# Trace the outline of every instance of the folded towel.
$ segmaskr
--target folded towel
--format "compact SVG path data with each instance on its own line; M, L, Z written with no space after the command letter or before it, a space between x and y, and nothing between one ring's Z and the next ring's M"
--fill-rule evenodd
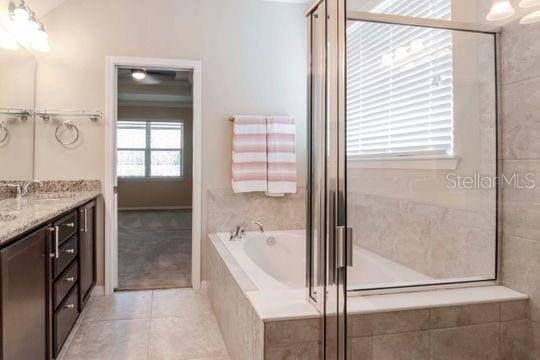
M267 191L267 161L266 118L261 116L234 116L232 167L232 186L235 193L263 191Z
M296 193L297 189L296 176L296 168L295 139L296 128L294 118L282 116L284 117L271 117L267 118L267 137L268 159L268 184L267 195L274 195L288 193Z

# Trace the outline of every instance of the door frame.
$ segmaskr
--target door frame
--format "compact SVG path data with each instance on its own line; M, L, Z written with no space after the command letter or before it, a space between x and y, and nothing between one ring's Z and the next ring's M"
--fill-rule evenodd
M174 70L193 70L193 76L193 166L192 173L193 179L192 196L192 285L194 289L201 289L201 247L202 225L202 186L203 182L202 173L202 63L198 60L166 59L137 57L124 57L106 56L105 82L106 86L105 113L106 124L105 135L105 174L103 195L105 204L105 244L104 248L105 268L104 291L106 295L111 295L118 284L118 220L117 213L118 209L117 198L113 188L117 185L116 160L117 86L117 68L122 67L163 68Z

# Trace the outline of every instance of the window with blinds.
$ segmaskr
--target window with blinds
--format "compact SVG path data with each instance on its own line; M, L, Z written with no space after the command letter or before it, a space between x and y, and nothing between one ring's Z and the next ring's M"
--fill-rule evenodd
M184 142L184 131L183 122L177 120L171 121L117 121L117 175L121 178L182 178L183 174Z
M453 119L452 32L447 30L398 25L353 21L348 24L347 33L347 151L348 158L442 155L453 155ZM417 17L445 19L451 19L451 0L387 0L379 4L373 12Z

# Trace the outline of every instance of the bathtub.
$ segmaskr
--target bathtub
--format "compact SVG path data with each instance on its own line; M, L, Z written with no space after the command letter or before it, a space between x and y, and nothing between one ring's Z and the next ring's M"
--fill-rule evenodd
M230 241L227 233L209 234L210 243L207 252L207 283L210 302L223 335L231 360L260 360L285 358L284 354L301 354L304 359L320 359L321 313L316 304L307 301L305 289L305 231L271 231L266 233L248 233L242 240ZM366 335L362 333L362 340L368 338L385 340L387 335L397 336L401 334L408 339L413 329L402 325L405 318L407 324L421 324L423 331L432 311L452 307L452 314L459 310L462 305L467 313L471 312L467 305L484 306L498 309L508 303L513 310L517 306L523 308L519 313L526 319L527 296L501 286L483 286L385 294L370 294L358 291L347 299L347 315L351 321L360 324L367 320L365 328L369 329L376 323L396 323L395 327L389 326L386 333ZM350 287L371 288L381 284L422 281L428 277L381 256L360 247L354 247L355 265L349 269ZM469 339L471 326L453 327L451 331L463 331L463 339ZM501 325L488 315L485 326L498 330ZM464 347L477 346L467 342ZM442 331L435 325L432 330ZM483 347L482 342L478 342L479 349ZM310 329L306 333L300 329Z
M263 233L249 232L242 239L231 241L228 233L217 233L220 239L238 263L260 290L287 289L293 289L306 288L306 236L304 230L292 230L290 231L271 231ZM414 284L424 282L429 282L432 278L370 251L364 248L354 245L353 251L354 266L348 268L348 288L355 289L377 288L390 285Z

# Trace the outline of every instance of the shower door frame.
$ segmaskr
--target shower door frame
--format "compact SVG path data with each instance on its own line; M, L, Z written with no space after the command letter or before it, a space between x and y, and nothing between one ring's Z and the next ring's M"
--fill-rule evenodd
M347 238L346 217L346 171L345 154L341 150L340 143L344 142L345 106L345 54L346 0L318 0L305 13L308 23L308 163L307 229L306 233L307 255L306 267L307 295L308 301L315 305L321 313L321 335L322 339L321 359L334 360L347 358L347 319L346 315L347 277L347 247L344 242ZM317 220L322 220L318 230L318 241L315 245L313 241L313 182L314 178L313 161L313 123L318 115L323 125L319 130L322 134L322 153L325 157L318 167L316 175L325 181L320 182L317 195L319 208L319 216ZM322 51L324 60L321 64L324 72L317 80L321 81L323 109L320 113L313 113L313 86L315 77L313 51L313 33L322 29L314 29L314 18L318 18L319 9L324 20L322 31L323 36ZM314 249L319 260L315 280L313 274ZM328 158L333 159L338 158L338 162L326 161Z
M307 227L306 296L309 302L313 303L322 314L321 325L321 359L346 359L348 350L347 337L347 296L359 294L397 292L443 288L490 285L500 283L500 253L501 229L499 221L502 192L500 178L502 166L500 126L501 117L499 44L501 28L487 25L466 23L455 21L411 17L346 10L346 0L315 0L305 13L308 18L308 135L308 166ZM408 286L390 287L381 289L348 291L347 284L348 246L350 242L341 249L340 257L344 259L345 267L340 267L335 253L337 228L343 226L346 240L347 226L346 128L346 28L348 20L413 26L489 34L494 36L495 78L495 100L496 186L495 227L495 266L494 279ZM312 140L313 110L312 106L313 64L313 23L311 18L314 12L320 6L325 6L325 100L325 122L338 131L335 152L337 167L328 172L328 165L325 160L325 187L318 192L324 191L326 227L323 241L317 242L318 249L313 248L312 235L312 198L313 186L312 155L313 151ZM328 2L334 5L334 13L341 16L337 21L336 46L338 57L332 64L328 52L329 40L328 33ZM328 111L329 88L328 80L337 82L337 108L333 111ZM326 261L323 271L319 268L317 281L313 281L312 266L314 250ZM337 196L328 196L332 191L332 181L336 182L334 192ZM312 296L314 288L317 296ZM333 144L324 144L330 148ZM324 153L328 155L333 151L328 151Z

